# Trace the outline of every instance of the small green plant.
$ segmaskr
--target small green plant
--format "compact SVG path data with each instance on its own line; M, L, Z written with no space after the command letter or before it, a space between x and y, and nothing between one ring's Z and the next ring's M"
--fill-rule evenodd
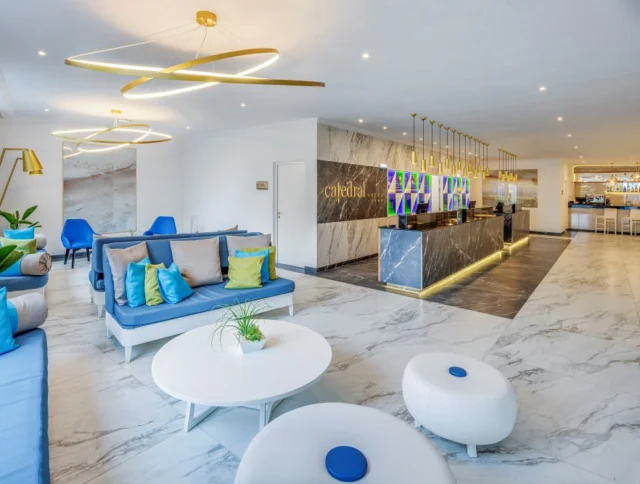
M23 252L15 250L17 245L8 245L0 248L0 274L6 270L22 258L24 254Z
M29 208L25 210L23 215L21 216L19 211L15 211L15 213L0 211L0 215L8 221L11 229L18 229L22 225L27 225L30 227L42 227L38 221L32 223L28 218L34 213L38 206L37 205Z
M268 310L267 306L262 303L251 301L240 303L237 300L235 305L225 306L225 311L220 319L217 323L211 336L212 342L216 335L221 339L224 332L230 330L235 332L235 336L239 343L242 340L257 342L262 340L264 336L258 325L259 319L258 314Z

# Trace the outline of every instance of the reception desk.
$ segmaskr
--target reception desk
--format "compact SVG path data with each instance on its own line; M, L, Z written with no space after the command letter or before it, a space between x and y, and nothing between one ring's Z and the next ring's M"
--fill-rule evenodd
M504 221L504 240L506 244L513 244L528 237L530 233L530 214L528 210L522 210L521 205L517 204L505 205L503 209Z
M494 215L492 207L431 214L415 215L400 219L399 227L383 227L379 228L379 282L416 292L420 292L475 264L493 257L500 257L504 244L504 216Z

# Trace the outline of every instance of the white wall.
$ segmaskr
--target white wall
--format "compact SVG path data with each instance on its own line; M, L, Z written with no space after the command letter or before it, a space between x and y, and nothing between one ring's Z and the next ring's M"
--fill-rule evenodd
M183 152L183 230L190 230L191 216L197 216L199 231L219 230L238 225L243 229L271 233L274 229L274 162L302 161L305 165L305 199L300 201L304 205L305 223L299 232L300 242L305 248L305 265L312 268L316 266L317 201L316 197L317 177L317 118L305 119L244 129L222 131L204 135L197 135L186 140ZM256 190L256 181L269 181L269 190Z
M568 171L566 163L559 159L532 159L528 160L518 160L518 169L538 169L538 207L529 209L530 215L531 231L561 233L567 228L568 212L567 204L570 194L567 182ZM491 163L491 169L498 169L497 163Z
M60 236L63 224L63 186L62 141L50 135L51 131L61 126L49 124L10 124L6 122L0 124L0 148L11 147L34 149L43 166L44 172L43 176L29 176L21 171L21 166L17 168L2 207L3 210L22 211L32 205L39 205L33 217L44 226L37 231L44 233L48 240L47 250L54 255L63 254L64 250L60 242ZM182 208L181 177L181 162L178 139L167 143L139 147L137 153L137 222L139 230L146 230L158 215L175 216L177 223L181 223ZM4 187L15 157L12 152L7 154L0 170L0 190Z

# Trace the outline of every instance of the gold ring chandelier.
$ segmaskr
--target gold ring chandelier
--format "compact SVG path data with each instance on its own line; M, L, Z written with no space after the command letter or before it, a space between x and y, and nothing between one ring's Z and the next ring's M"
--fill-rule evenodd
M325 83L312 81L276 79L248 76L278 61L279 51L273 48L252 48L199 57L209 29L217 26L217 15L208 11L199 11L196 15L197 26L183 32L184 25L153 35L158 36L181 30L168 37L190 34L198 30L203 30L203 39L195 58L166 68L159 67L94 61L83 59L88 56L125 49L157 42L153 40L77 55L65 59L66 65L102 72L139 77L120 89L123 96L130 99L147 99L180 94L216 85L221 83L234 84L273 85L314 87L324 87ZM268 60L235 74L193 70L189 68L223 60L262 54L271 56ZM131 92L137 87L156 79L196 83L188 87L145 93Z
M75 143L77 150L69 154L64 155L64 158L70 158L78 155L82 153L93 153L111 151L117 150L129 146L152 144L166 142L171 140L173 136L166 134L152 131L151 125L141 123L132 123L122 124L120 119L121 111L115 109L111 111L115 118L113 127L104 128L89 128L55 131L50 134L64 140ZM104 135L116 133L133 134L132 140L117 140Z

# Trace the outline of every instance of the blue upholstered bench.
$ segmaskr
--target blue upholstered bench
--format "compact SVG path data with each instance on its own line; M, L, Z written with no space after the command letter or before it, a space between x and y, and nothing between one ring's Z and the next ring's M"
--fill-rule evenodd
M142 306L134 308L126 305L120 306L115 302L113 277L107 257L103 255L106 318L107 334L115 336L125 349L125 362L130 362L133 346L179 334L217 321L226 306L249 301L264 301L264 311L287 307L293 316L293 294L295 287L294 281L282 278L265 283L262 288L234 290L225 289L225 282L194 288L194 294L178 304L162 304L155 306ZM149 257L154 264L163 263L168 268L173 261L170 242L177 237L146 240ZM220 257L222 272L226 274L228 267L228 253L226 235L216 235L220 240ZM110 248L121 249L140 243L140 240L103 244L103 252ZM201 234L196 239L212 238ZM246 233L234 235L246 236L251 234Z
M204 233L188 233L168 235L163 235L145 236L141 235L121 237L105 237L94 240L92 247L92 256L91 267L88 276L90 283L90 290L92 301L97 307L98 311L98 316L102 316L105 304L104 265L105 256L103 250L104 245L119 242L137 242L151 240L176 239L222 235L233 235L246 234L247 230L239 230L237 231L224 231Z
M0 483L45 484L50 483L48 428L47 342L45 332L40 329L35 329L14 338L20 347L0 357Z

